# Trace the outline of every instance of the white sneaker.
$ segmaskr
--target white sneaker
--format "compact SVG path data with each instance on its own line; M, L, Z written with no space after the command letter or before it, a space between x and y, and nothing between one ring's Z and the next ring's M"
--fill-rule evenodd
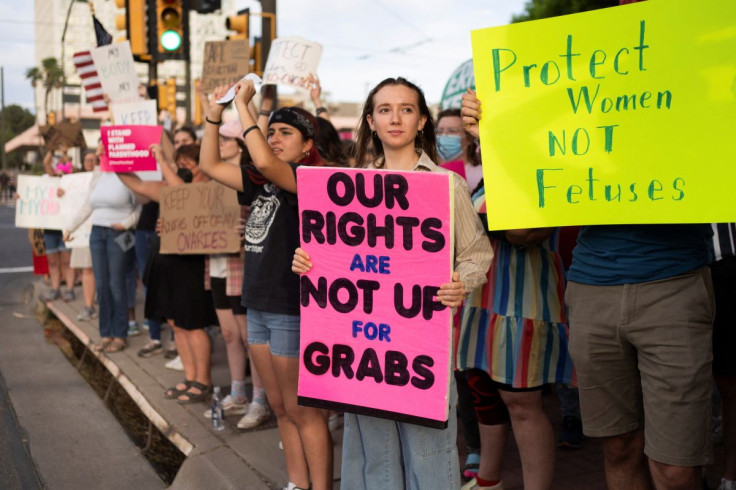
M242 429L251 429L257 427L270 418L270 411L268 407L256 401L250 403L250 404L246 413L237 424L237 428Z
M180 356L177 356L177 357L165 363L166 368L178 371L184 371L183 365Z
M247 400L243 403L237 402L231 395L227 395L222 401L222 405L226 416L229 415L240 415L245 414L248 410L249 404ZM210 419L212 418L212 413L211 409L204 412L204 417Z
M461 487L461 490L503 490L503 483L501 482L495 485L491 486L480 486L477 482L476 478L473 478L467 483Z

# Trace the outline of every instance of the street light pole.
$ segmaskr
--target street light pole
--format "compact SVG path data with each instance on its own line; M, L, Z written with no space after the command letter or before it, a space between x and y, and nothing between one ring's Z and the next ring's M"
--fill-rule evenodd
M62 34L61 39L61 69L62 73L61 102L61 120L63 120L65 115L64 106L64 90L66 85L65 68L65 39L68 27L68 25L73 5L77 1L87 1L85 0L70 0L66 15Z

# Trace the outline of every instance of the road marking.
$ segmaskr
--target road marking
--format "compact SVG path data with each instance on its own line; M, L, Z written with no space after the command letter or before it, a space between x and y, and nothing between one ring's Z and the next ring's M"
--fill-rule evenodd
M34 269L33 266L27 266L25 267L18 267L4 268L0 268L0 274L7 273L33 272Z

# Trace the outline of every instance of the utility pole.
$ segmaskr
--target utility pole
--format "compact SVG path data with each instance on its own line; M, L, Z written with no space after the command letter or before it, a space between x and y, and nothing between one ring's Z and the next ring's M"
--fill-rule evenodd
M271 32L271 20L264 16L262 19L261 43L262 49L261 59L264 66L261 69L265 68L265 64L269 55L271 44L271 37L276 38L276 32ZM276 15L276 0L261 0L262 12ZM275 27L275 21L274 23L274 29Z

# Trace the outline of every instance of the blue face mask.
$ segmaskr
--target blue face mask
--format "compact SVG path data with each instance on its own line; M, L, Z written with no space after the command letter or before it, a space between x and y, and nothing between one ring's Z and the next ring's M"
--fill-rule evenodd
M462 151L462 137L458 135L447 135L443 134L437 136L437 151L441 158L446 161L450 161L455 157L459 156Z

